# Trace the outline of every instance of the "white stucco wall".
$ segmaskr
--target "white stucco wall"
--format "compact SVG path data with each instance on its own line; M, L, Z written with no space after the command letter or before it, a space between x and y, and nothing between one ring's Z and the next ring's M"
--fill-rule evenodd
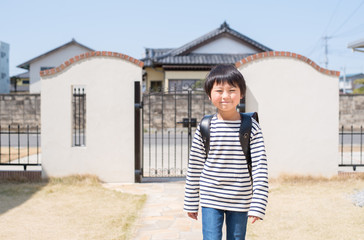
M41 71L41 67L57 67L62 64L67 60L75 56L90 51L87 49L75 44L76 45L71 45L63 47L56 51L48 54L41 58L35 61L30 64L29 73L29 79L30 83L29 90L30 93L41 93L41 84L39 72Z
M220 54L238 54L236 53L251 54L259 52L257 50L230 37L221 37L217 39L198 48L191 52L194 53L201 53Z
M292 57L270 57L255 60L242 65L239 68L246 80L248 88L246 96L247 111L258 111L264 136L267 150L270 176L277 176L282 173L293 174L304 174L330 176L338 173L338 130L339 98L338 77L321 73L307 63Z
M111 57L102 57L98 56L85 59L72 64L59 73L42 78L41 108L42 114L42 161L43 177L56 176L64 176L72 174L95 174L102 180L106 182L134 182L134 81L142 81L142 68L137 65L123 59ZM86 89L86 147L72 147L72 85L83 85Z

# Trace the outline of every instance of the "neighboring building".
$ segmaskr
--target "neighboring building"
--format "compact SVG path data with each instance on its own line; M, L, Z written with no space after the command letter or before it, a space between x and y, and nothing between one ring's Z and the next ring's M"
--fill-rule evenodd
M41 93L40 71L50 69L56 67L60 65L71 58L77 55L87 52L94 51L94 50L79 43L73 38L71 41L59 47L47 52L24 63L17 66L24 69L29 70L29 93Z
M23 73L13 76L12 76L10 81L11 85L10 91L13 92L29 92L29 71Z
M359 84L355 83L355 81L360 79L364 79L364 74L362 73L358 73L360 74L349 74L344 77L345 76L340 76L339 81L339 85L340 93L354 93L356 88L357 89L363 87L363 84Z
M0 93L8 93L10 92L10 88L9 69L9 44L0 41Z
M165 90L175 90L180 91L189 87L201 87L202 81L213 65L220 64L233 64L246 57L261 52L271 51L273 50L230 28L225 21L220 27L178 48L157 48L159 49L147 48L145 51L145 58L141 59L144 63L144 68L145 72L143 78L143 86L144 90L158 91L163 88Z

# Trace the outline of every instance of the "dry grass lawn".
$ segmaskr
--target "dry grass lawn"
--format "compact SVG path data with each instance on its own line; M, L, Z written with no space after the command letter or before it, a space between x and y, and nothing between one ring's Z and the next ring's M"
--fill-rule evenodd
M106 189L101 186L96 178L90 177L69 177L71 178L53 179L48 183L0 183L0 239L13 240L34 239L38 240L49 239L56 240L91 239L130 239L133 224L146 199L146 195L134 195L122 193ZM284 176L277 179L270 180L270 192L266 218L254 224L249 223L247 236L249 240L364 240L364 207L355 206L349 197L356 192L364 190L364 176L358 177L337 177L332 179Z
M277 180L270 181L270 192L267 213L265 220L254 224L249 224L247 236L248 240L291 240L325 240L329 239L338 240L360 240L364 239L364 207L355 206L352 202L350 196L357 191L364 191L364 177L353 177L349 178L337 177L333 179L302 178L288 177L282 177Z
M146 195L134 195L122 193L106 189L102 187L97 178L81 176L58 179L52 179L47 183L0 183L0 239L16 240L34 239L38 240L47 239L57 240L86 239L130 239L131 227L144 203L146 199Z

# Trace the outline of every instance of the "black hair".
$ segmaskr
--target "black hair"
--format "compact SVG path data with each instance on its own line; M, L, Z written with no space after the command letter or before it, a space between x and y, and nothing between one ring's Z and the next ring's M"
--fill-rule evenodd
M226 82L230 85L235 87L239 87L242 96L245 96L246 88L246 84L243 75L237 70L235 66L228 64L221 64L214 67L213 67L207 76L204 85L204 89L206 93L210 98L211 96L211 91L216 81L217 84L222 84Z

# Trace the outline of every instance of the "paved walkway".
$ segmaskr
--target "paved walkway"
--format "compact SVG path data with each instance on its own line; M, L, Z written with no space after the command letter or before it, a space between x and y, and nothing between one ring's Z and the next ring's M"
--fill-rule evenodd
M165 240L169 239L178 240L202 240L201 224L201 220L196 221L189 218L187 216L183 211L184 182L170 182L168 183L152 183L130 184L105 184L105 187L126 193L141 194L147 194L147 200L139 218L136 223L136 227L134 237L135 240Z

